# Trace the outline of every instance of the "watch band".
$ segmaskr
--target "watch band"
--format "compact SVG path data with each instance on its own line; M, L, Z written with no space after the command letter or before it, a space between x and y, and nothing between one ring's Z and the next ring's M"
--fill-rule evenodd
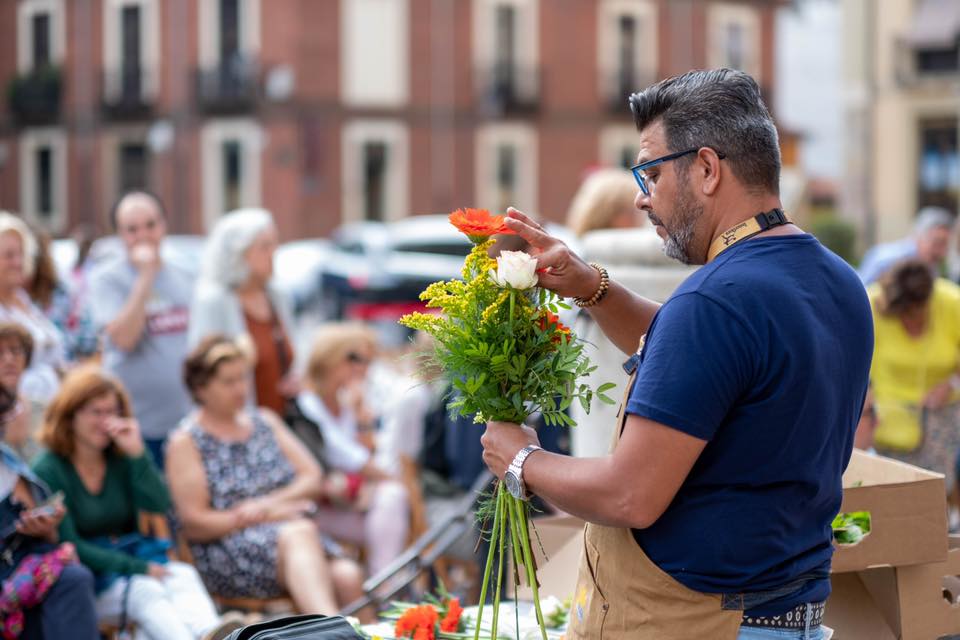
M522 473L523 465L530 454L543 448L536 445L528 445L517 453L508 468L508 471L513 470L522 483Z

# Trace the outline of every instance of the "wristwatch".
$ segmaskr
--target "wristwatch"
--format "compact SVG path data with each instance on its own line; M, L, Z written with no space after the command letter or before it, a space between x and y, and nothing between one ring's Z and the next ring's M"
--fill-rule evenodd
M542 449L535 445L528 445L518 452L511 463L508 467L504 476L503 481L510 495L519 500L526 500L529 498L522 476L522 468L525 461L532 452Z

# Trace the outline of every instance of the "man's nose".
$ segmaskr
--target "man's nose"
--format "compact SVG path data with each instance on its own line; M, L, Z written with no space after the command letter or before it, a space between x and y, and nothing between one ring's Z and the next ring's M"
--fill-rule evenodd
M634 202L637 209L643 211L649 211L653 209L650 202L650 196L644 193L642 189L638 189L636 198Z

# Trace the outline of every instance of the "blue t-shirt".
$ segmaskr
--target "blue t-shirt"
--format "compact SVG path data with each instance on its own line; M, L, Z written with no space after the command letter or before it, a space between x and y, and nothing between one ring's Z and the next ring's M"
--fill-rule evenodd
M855 271L810 235L757 237L734 245L692 275L658 311L648 331L636 379L627 403L627 413L640 415L708 442L670 506L651 527L634 531L635 538L652 561L689 589L711 593L743 593L774 590L811 574L820 576L792 595L749 610L755 615L776 615L799 603L825 600L830 591L828 575L832 550L831 522L842 503L841 477L851 454L853 438L866 391L873 346L871 309L863 286Z

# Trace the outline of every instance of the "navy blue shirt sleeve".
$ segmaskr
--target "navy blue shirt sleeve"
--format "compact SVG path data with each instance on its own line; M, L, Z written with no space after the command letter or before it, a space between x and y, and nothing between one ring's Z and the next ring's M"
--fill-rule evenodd
M758 355L758 340L754 333L720 303L699 293L692 292L672 298L659 311L648 333L637 377L627 402L626 412L649 419L703 440L710 441L725 417L740 397L750 388Z

